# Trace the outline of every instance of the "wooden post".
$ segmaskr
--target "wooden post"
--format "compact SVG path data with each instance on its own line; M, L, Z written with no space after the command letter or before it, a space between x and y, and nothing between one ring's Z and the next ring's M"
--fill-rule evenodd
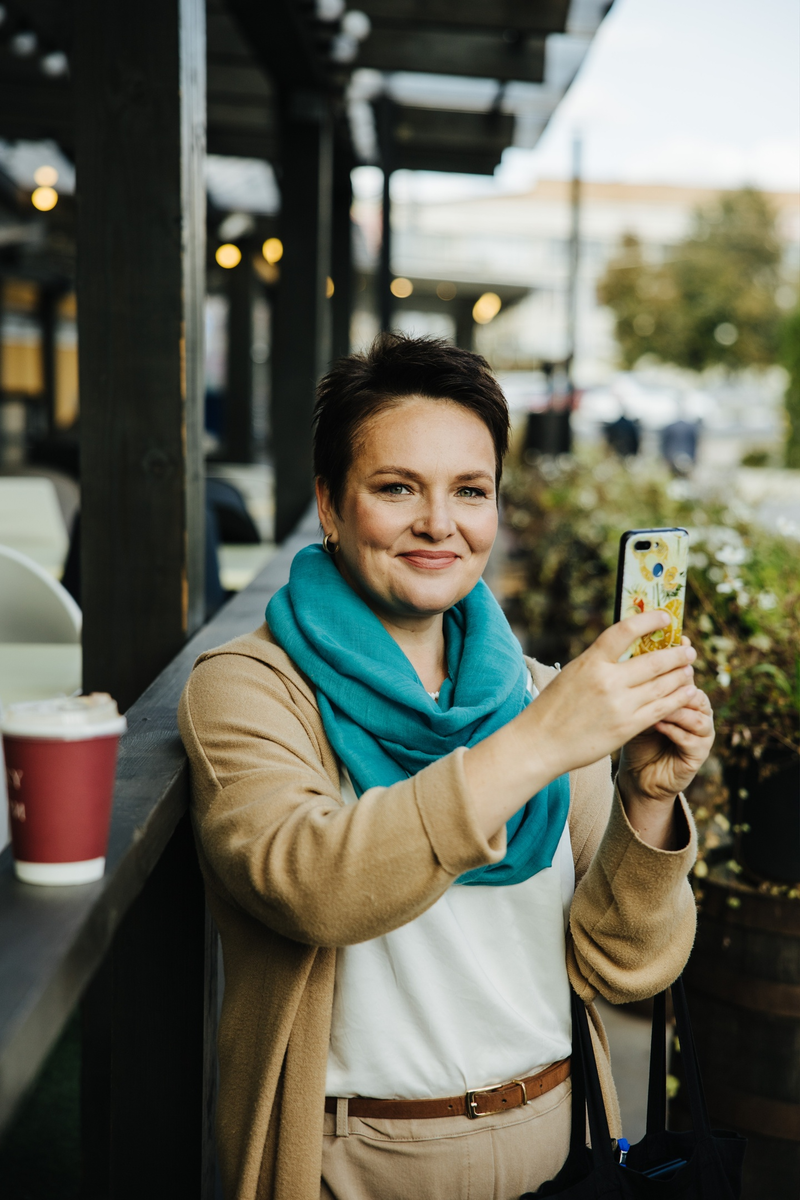
M332 221L332 277L335 287L333 296L332 329L332 357L336 358L350 353L350 327L353 297L352 247L352 226L351 213L352 199L351 168L353 164L350 150L337 141L334 150L334 163Z
M284 247L275 313L271 421L275 476L275 541L283 541L299 520L312 497L311 423L316 382L330 359L330 304L326 297L326 283L330 268L332 165L332 121L326 97L317 91L297 89L281 96L281 130L283 147L281 235Z
M255 284L251 260L253 247L248 240L242 240L242 259L238 265L225 273L228 286L228 333L227 382L224 405L224 437L225 455L228 461L242 463L254 462L252 325Z
M205 137L205 7L202 0L137 0L137 4L76 0L73 72L77 169L78 303L81 411L83 656L85 690L110 690L124 710L143 691L203 620L203 490L202 435L205 200L203 165Z
M113 943L82 1000L82 1143L84 1200L171 1200L183 1196L211 1200L214 1194L213 1111L213 1084L216 1013L216 931L208 928L202 886L188 815L180 822L157 866L119 927Z
M64 289L52 284L41 287L38 311L41 336L43 395L47 433L52 434L55 430L56 384L56 342L57 306Z
M378 276L378 302L380 327L383 332L391 327L393 312L393 298L390 288L392 280L391 257L391 203L390 186L392 167L392 102L388 96L383 95L378 102L378 119L380 148L383 173L382 229Z
M470 297L469 299L456 299L453 303L454 313L456 325L455 340L457 346L470 351L474 351L474 341L475 323L472 315L473 301Z

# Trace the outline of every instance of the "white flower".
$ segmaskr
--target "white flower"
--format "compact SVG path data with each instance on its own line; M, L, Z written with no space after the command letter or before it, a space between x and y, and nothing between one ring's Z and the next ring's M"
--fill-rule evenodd
M758 596L758 604L761 609L766 610L773 610L777 605L777 597L771 591L762 591Z
M800 538L800 524L782 515L777 518L776 525L778 532L787 537L796 538Z
M749 557L749 553L745 547L741 545L726 544L719 548L715 553L715 557L718 561L730 566L737 565L741 565L747 561Z
M738 605L742 608L746 607L750 601L750 596L746 591L741 590L737 593L736 600Z
M729 594L733 592L734 588L734 584L730 580L725 580L717 584L716 589L717 592L723 594Z
M673 479L667 486L666 490L669 497L677 501L681 501L689 499L693 496L693 490L690 484L685 479Z
M717 681L722 687L726 688L730 685L731 679L730 671L721 667L717 674Z
M699 569L703 569L708 566L709 560L707 555L702 550L689 554L689 565Z
M749 644L755 648L765 653L770 650L772 644L770 638L764 634L755 634L749 638Z

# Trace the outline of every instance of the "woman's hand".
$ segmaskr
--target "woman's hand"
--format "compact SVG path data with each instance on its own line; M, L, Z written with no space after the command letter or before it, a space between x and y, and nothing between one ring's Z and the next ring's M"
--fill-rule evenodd
M625 619L606 630L584 653L567 665L526 712L536 712L537 740L554 776L596 761L630 742L658 724L672 719L675 713L697 703L698 689L694 686L692 665L697 654L685 638L681 645L619 662L621 656L637 638L668 625L669 619L663 612L651 611Z
M665 718L632 739L622 749L619 774L626 779L626 784L643 798L671 802L678 792L684 791L708 757L714 741L713 716L709 700L703 692L695 688L695 694L682 706ZM689 646L688 638L682 638L683 644Z
M713 714L707 696L696 688L695 695L682 707L631 740L622 749L617 783L630 821L644 839L663 848L674 848L673 812L676 793L684 791L708 757L714 741ZM688 638L682 638L683 645L689 646Z
M539 697L509 724L466 752L463 766L480 826L490 839L525 801L559 775L592 763L627 744L656 726L661 747L662 736L688 754L680 739L695 732L683 726L695 718L683 715L699 703L691 665L697 655L689 643L619 662L620 657L638 637L667 626L670 618L663 612L651 611L625 619L604 631L591 647L560 672ZM644 839L656 845L671 837L673 805L660 802L664 790L639 797L637 793L628 809L627 793L623 793L631 822ZM648 822L635 822L640 810L648 813ZM660 806L654 814L650 811L654 803Z

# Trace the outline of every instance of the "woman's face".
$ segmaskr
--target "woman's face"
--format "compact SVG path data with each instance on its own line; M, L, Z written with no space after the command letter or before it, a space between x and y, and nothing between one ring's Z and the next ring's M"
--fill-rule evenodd
M339 513L332 508L326 486L318 482L318 502L323 529L340 548L335 559L345 579L379 616L404 623L439 614L453 606L471 590L484 570L498 528L494 445L488 429L478 416L452 402L410 396L371 419L361 431L360 443L348 475Z

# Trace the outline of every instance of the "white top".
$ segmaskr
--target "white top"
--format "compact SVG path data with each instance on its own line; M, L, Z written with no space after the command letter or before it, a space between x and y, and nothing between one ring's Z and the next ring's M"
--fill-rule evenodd
M516 886L453 886L425 913L390 934L338 950L326 1089L327 1095L411 1099L453 1095L528 1075L571 1054L570 992L566 966L565 934L574 887L574 866L567 822L551 866ZM347 770L341 767L342 796L346 803L357 802Z

